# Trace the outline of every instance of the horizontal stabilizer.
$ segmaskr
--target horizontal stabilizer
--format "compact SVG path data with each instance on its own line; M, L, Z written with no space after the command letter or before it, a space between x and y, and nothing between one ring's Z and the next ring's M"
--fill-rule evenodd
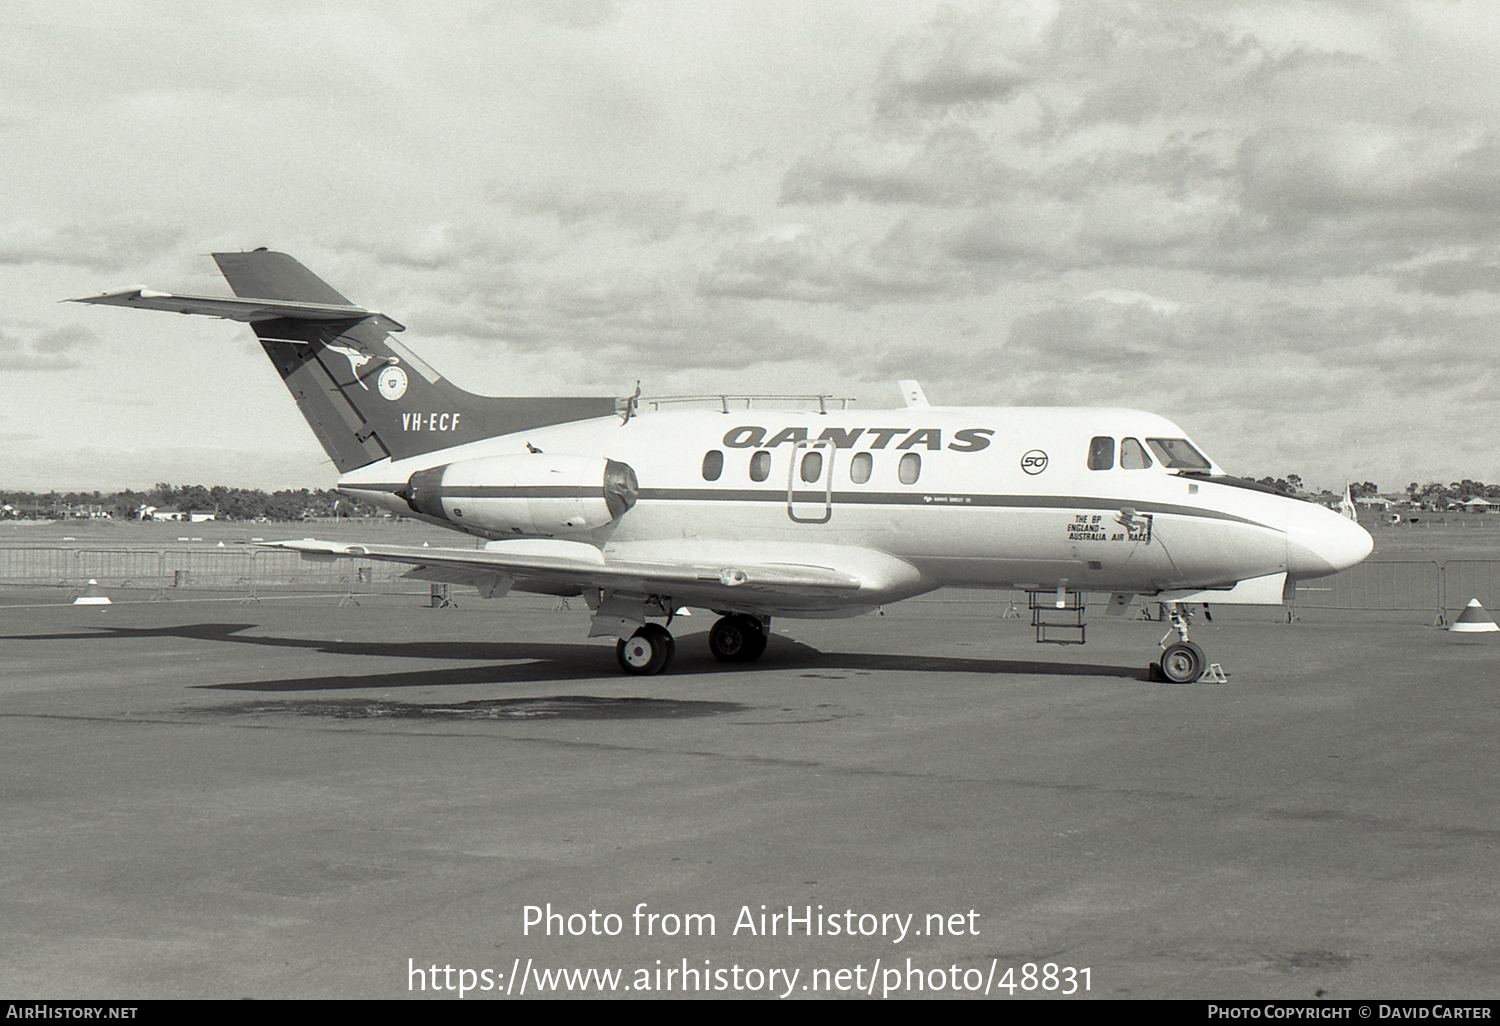
M613 416L617 411L614 397L479 396L456 387L391 336L405 327L386 315L354 303L286 253L258 250L213 254L234 295L204 296L156 291L142 286L76 299L72 302L207 316L248 323L333 465L342 473L385 460L401 460L486 439L547 426Z
M251 323L279 319L321 322L355 322L373 319L386 331L399 332L405 330L403 325L383 314L353 305L333 304L250 298L206 297L161 292L140 288L69 300L73 302L202 315Z

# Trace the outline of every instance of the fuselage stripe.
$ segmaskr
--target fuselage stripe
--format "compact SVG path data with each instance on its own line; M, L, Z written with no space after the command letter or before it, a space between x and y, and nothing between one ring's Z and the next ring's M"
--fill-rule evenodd
M1245 524L1281 532L1281 528L1225 511L1131 498L1112 498L1078 495L1044 495L869 491L834 491L831 497L832 505L955 508L1020 509L1071 511L1090 509L1117 512L1127 507L1139 513L1172 515ZM642 488L638 500L653 502L714 502L787 504L788 494L786 488ZM473 485L442 488L443 497L467 499L482 498L600 498L598 489L580 489L577 485L533 486ZM797 503L823 503L828 494L822 489L798 488L790 497ZM399 492L406 486L385 483L357 484L345 484L349 490Z

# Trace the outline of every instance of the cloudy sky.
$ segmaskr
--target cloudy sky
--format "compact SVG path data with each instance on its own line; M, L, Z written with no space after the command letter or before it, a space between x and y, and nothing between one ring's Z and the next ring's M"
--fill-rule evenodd
M329 485L337 477L243 324L57 302L131 284L214 295L228 291L207 253L264 246L292 253L352 299L406 323L404 341L464 388L492 394L630 394L736 390L833 392L872 408L901 405L894 380L914 376L943 405L1130 405L1170 416L1233 473L1299 475L1312 485L1500 479L1500 352L1500 4L1441 0L1098 2L871 0L504 0L500 2L25 2L7 7L7 53L0 70L0 369L10 399L0 407L0 489L144 488L161 481L273 488Z

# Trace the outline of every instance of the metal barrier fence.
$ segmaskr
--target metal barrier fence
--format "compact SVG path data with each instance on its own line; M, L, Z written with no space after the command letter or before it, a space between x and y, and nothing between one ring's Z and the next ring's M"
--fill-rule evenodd
M426 583L400 580L406 565L366 560L311 561L292 551L238 546L230 547L104 548L70 547L0 547L0 585L79 587L94 579L103 588L153 590L164 595L170 590L229 590L255 596L257 589L347 591L359 587L375 590L426 590ZM1423 611L1444 619L1476 597L1487 609L1500 610L1500 560L1452 559L1366 562L1333 576L1298 583L1292 609ZM1026 593L972 589L945 589L917 601L1025 608Z
M1444 560L1365 562L1333 576L1299 583L1293 606L1308 608L1411 611L1430 611L1438 622L1446 622L1473 598L1489 609L1495 609L1500 602L1500 560L1451 559Z
M1403 611L1437 611L1444 607L1443 564L1434 560L1362 563L1335 575L1298 582L1293 605L1307 608Z
M309 561L292 551L237 546L221 548L108 549L98 548L0 548L0 585L79 587L94 579L102 588L151 590L165 594L169 589L231 590L253 596L260 587L287 590L348 590L356 585L390 587L408 568L404 565L364 560ZM428 587L424 583L411 585L413 592Z

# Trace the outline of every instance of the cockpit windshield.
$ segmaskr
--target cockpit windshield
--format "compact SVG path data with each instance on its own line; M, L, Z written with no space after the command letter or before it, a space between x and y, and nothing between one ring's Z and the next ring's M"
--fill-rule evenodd
M1181 438L1147 438L1146 442L1159 461L1165 468L1195 471L1211 471L1211 463L1186 440Z

